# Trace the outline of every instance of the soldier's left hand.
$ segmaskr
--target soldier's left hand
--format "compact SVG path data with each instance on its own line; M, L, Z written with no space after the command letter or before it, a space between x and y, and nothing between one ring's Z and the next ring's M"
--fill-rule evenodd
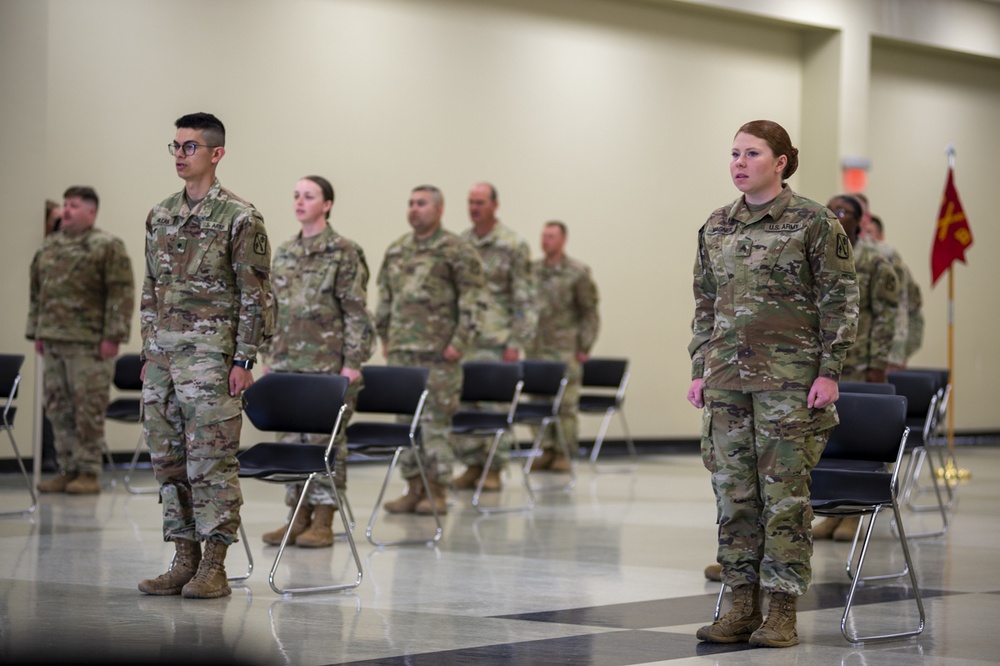
M233 366L230 371L229 378L229 387L230 395L234 397L240 395L253 384L254 380L252 371L238 366Z
M839 397L839 390L837 382L827 377L817 377L814 381L809 392L807 400L807 405L809 408L822 409L835 402Z

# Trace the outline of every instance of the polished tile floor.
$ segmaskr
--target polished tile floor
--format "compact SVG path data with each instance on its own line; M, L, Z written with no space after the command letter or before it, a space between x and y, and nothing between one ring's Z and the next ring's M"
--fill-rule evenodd
M541 496L533 513L481 516L471 507L469 493L459 495L445 521L445 538L435 547L413 546L376 549L364 541L364 526L385 467L371 464L352 467L349 491L361 525L356 529L365 578L355 592L282 598L271 590L266 579L276 549L262 545L259 536L284 518L281 487L253 480L244 481L244 520L257 570L228 599L204 600L144 596L136 590L137 580L162 572L172 553L160 538L160 513L155 496L128 495L119 484L96 497L44 496L34 516L0 518L0 663L107 663L244 664L570 664L574 665L701 664L938 664L971 665L1000 661L1000 447L960 448L958 461L973 477L961 486L948 535L912 542L927 612L926 632L914 639L860 646L848 644L840 634L840 617L847 581L843 566L849 545L823 541L815 546L813 588L800 602L800 647L781 650L699 644L693 632L710 618L718 586L703 579L702 570L714 557L714 503L700 458L692 453L645 456L635 474L595 474L583 464L574 490ZM865 589L854 623L887 631L916 622L909 586L898 581ZM331 550L290 549L277 582L296 584L352 575L349 550L342 540ZM16 508L26 495L15 474L0 476L0 509ZM392 537L428 527L427 518L389 517L381 536ZM872 562L898 561L887 527L878 536ZM227 560L230 575L246 565L246 555L236 546ZM911 532L932 524L931 514L906 514ZM516 483L500 500L517 502Z

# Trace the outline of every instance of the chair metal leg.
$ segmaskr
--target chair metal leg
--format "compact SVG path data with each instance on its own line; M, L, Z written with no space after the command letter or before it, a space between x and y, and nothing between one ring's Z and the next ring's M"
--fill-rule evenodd
M632 473L637 469L638 457L625 417L624 412L621 408L611 407L606 411L590 457L590 462L594 473ZM624 433L629 457L629 463L622 465L599 465L597 461L612 418L615 413L619 415Z
M563 492L572 489L576 483L576 464L575 457L569 450L559 417L553 416L542 420L531 450L523 469L526 481L530 484L530 466L539 454L546 430L549 426L555 429L557 445L570 463L570 470L568 474L568 480L564 483L537 485L531 485L531 490L536 493Z
M909 463L907 467L907 473L904 477L906 487L901 493L904 502L913 511L932 510L939 511L942 522L941 529L911 534L909 538L923 538L941 536L946 533L949 525L946 504L935 471L931 466L926 466L930 472L931 482L937 501L936 505L913 505L910 500L914 491L918 477L924 467L923 463L928 456L925 447L916 447L911 451Z
M397 540L393 541L380 541L375 538L373 529L382 505L385 494L399 459L404 449L403 447L396 447L374 506L370 519L366 528L366 537L371 544L378 547L401 545L423 545L432 546L443 537L443 528L438 514L432 503L432 514L436 527L435 534L430 537ZM417 456L416 460L421 478L426 492L430 492L428 479L417 449L412 449Z
M123 478L123 484L126 490L131 494L150 494L159 492L159 486L135 486L131 485L131 477L136 471L138 460L144 444L144 437L141 433L138 441L129 466Z
M849 578L853 580L860 572L860 566L856 567L854 563L858 545L862 536L866 517L870 522L875 516L860 516L858 524L847 559L846 568L846 572ZM886 580L900 578L906 576L909 572L908 562L905 562L903 570L899 572L864 577L860 579L861 583L878 580Z
M12 447L22 476L32 501L27 509L21 509L4 511L0 512L0 515L25 515L33 513L37 507L37 498L34 487L27 471L13 435L10 426L4 425L3 427L6 431Z
M230 582L240 583L248 579L252 573L254 565L252 554L243 523L241 522L239 529L241 539L243 543L248 562L246 570L244 574L237 576L231 576L226 579Z
M281 588L275 582L276 573L284 553L290 533L290 529L285 531L276 556L268 577L268 581L272 590L281 595L290 595L304 593L331 592L357 588L361 583L363 575L362 566L350 528L346 512L340 511L341 518L345 531L346 538L351 550L357 571L356 579L352 583L348 583L320 586L295 587ZM296 514L301 509L306 500L308 489L318 474L313 472L307 479L295 509ZM335 497L340 504L340 494L335 484L332 484ZM328 470L328 478L333 478L332 472Z
M498 450L499 444L505 434L510 431L500 430L495 434L487 455L483 471L477 483L472 499L472 505L481 514L488 515L499 513L506 513L530 511L533 507L535 499L530 482L527 477L523 477L525 489L528 499L527 503L523 505L498 507L485 507L480 504L480 499L486 478Z

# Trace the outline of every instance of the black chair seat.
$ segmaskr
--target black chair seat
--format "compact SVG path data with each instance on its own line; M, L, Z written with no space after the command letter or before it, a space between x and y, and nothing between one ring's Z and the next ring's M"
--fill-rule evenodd
M16 407L10 406L7 411L6 416L7 426L14 426L14 419L17 409Z
M613 396L602 396L584 395L580 397L578 409L582 412L593 413L602 413L610 409L617 407L617 398Z
M323 468L326 451L325 447L313 444L280 443L271 442L257 444L236 456L240 464L239 476L255 478L270 477L285 474L289 475L306 476Z
M119 398L111 402L108 407L105 415L107 419L139 423L141 416L141 401L136 398Z
M408 447L410 443L410 424L394 423L363 422L347 426L346 433L349 451L361 451L376 448L394 449L398 447ZM419 436L419 427L415 432L415 436Z
M532 422L540 423L544 419L553 417L553 403L550 401L532 401L528 402L520 402L516 407L514 418L515 422L527 423Z
M507 429L509 425L507 414L503 412L497 412L474 410L467 410L456 413L452 420L452 433L463 434L478 431L490 431Z
M893 500L890 488L891 473L882 471L867 471L815 468L812 473L812 482L810 490L812 508L818 512L826 512L842 508L862 508L868 513L874 505L890 506ZM843 463L847 461L837 461Z

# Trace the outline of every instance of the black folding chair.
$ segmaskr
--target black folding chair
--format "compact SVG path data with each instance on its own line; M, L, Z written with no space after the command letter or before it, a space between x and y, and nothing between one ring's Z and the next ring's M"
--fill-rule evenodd
M119 395L111 400L105 413L105 418L123 423L140 424L140 430L136 447L129 466L124 476L124 486L130 494L143 494L158 493L158 486L135 487L131 483L131 479L135 472L141 452L145 449L145 442L142 430L142 401L141 397L142 385L141 373L143 364L138 354L124 354L116 359L113 380L113 384Z
M865 460L889 466L889 471L862 471L825 467L813 469L810 492L813 511L819 515L844 517L849 516L868 518L863 541L855 564L857 539L848 556L847 572L852 580L841 621L841 632L848 641L854 643L901 638L921 634L925 623L925 615L914 565L910 553L901 515L900 471L906 452L909 429L906 425L907 413L907 400L904 396L844 393L836 403L841 423L834 428L822 456L829 460ZM918 627L902 632L862 636L855 629L848 630L848 620L858 585L862 582L902 577L908 574L919 616ZM862 577L876 520L883 509L891 509L898 539L905 561L904 571L896 573Z
M497 453L502 438L506 435L511 436L514 448L519 449L514 432L514 414L523 386L521 365L516 363L477 361L462 363L463 378L461 399L462 403L499 403L504 406L504 410L494 410L470 408L461 409L453 416L451 432L459 435L491 439L485 464L473 495L472 503L476 510L484 514L532 510L534 503L534 496L527 473L522 475L528 499L526 504L502 507L498 506L486 507L481 504L480 499L487 474Z
M628 360L621 358L592 358L584 362L582 368L582 386L578 410L580 414L601 415L602 422L590 456L590 461L594 472L632 472L636 469L638 458L634 443L630 434L624 412L625 394L629 378ZM599 466L597 462L612 418L616 413L619 417L624 434L630 462L625 465L611 465Z
M37 497L24 463L13 435L14 419L17 409L14 403L21 377L20 371L25 359L24 355L16 354L0 354L0 397L3 401L2 415L0 415L0 429L6 431L31 500L29 507L24 509L1 511L0 515L29 514L35 511L37 504Z
M384 495L400 457L404 451L413 451L426 494L430 496L428 478L421 459L420 420L427 395L426 385L429 373L427 368L416 367L368 365L362 368L364 387L359 394L352 421L346 431L349 460L367 460L375 456L385 457L391 454L391 460L366 529L366 538L377 547L410 544L423 544L432 545L441 539L444 530L432 501L431 507L436 529L432 536L390 541L378 541L374 535L374 526L381 508ZM396 415L399 420L392 422L357 419L362 415L380 415Z
M567 364L561 361L537 360L522 360L521 364L523 381L521 399L516 406L514 416L514 424L537 427L537 433L523 468L523 472L527 479L533 462L540 454L540 447L547 431L551 429L554 433L557 445L570 463L570 470L568 479L565 483L540 486L531 485L535 492L570 489L575 485L576 475L575 457L569 450L562 427L559 412L567 384L566 374Z
M323 477L330 479L332 491L339 507L344 505L341 494L333 482L336 452L335 442L345 409L344 399L349 381L343 376L288 373L270 373L257 380L244 394L246 402L245 412L256 429L267 432L297 432L329 435L326 447L305 443L266 442L257 444L238 455L240 466L239 476L282 484L304 482L304 487L292 516L297 515L305 503L310 485L317 479ZM347 511L341 510L340 514L357 571L356 579L350 583L314 586L279 588L275 582L275 575L287 545L289 529L284 534L269 575L269 584L276 593L284 595L297 593L337 591L359 587L362 579L362 566L353 537Z

